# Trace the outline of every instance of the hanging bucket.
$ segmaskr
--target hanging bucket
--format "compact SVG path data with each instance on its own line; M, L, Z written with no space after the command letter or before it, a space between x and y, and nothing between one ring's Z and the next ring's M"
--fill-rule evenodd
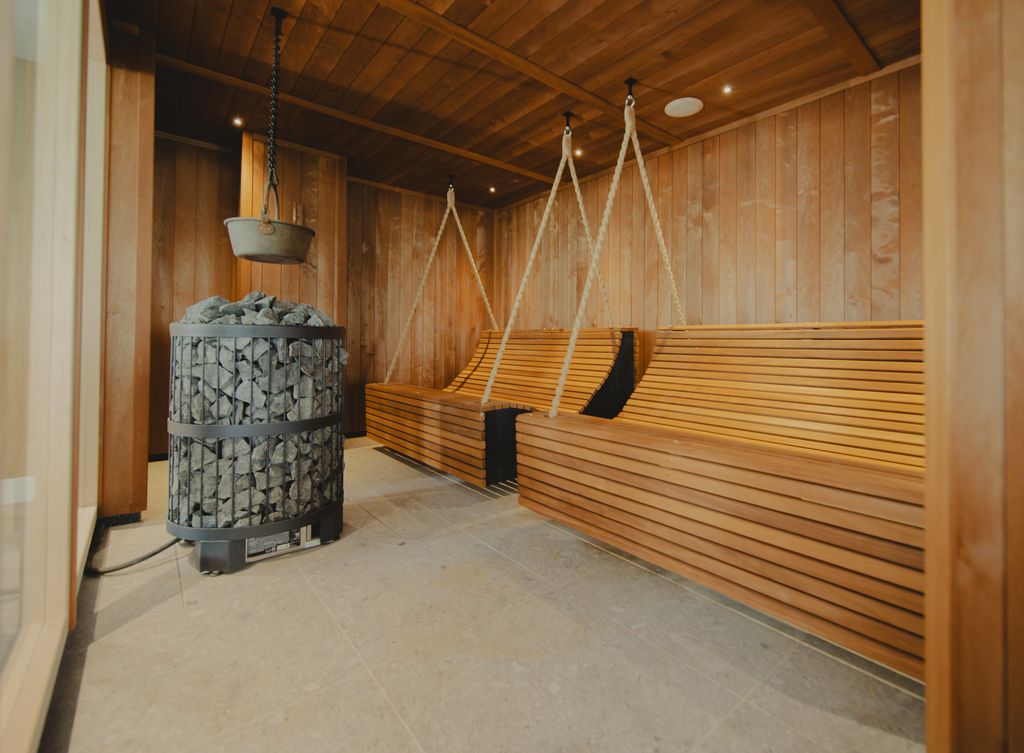
M234 255L239 258L258 262L284 264L300 264L304 262L315 234L313 229L303 225L270 219L268 203L271 190L274 196L275 214L279 216L277 188L268 182L264 192L264 201L261 217L235 217L224 220Z
M273 7L269 10L275 21L273 56L270 83L270 106L267 133L267 175L260 218L236 217L224 220L235 257L257 262L283 264L300 264L304 262L315 233L313 229L300 224L280 221L280 201L277 190L278 182L276 170L276 134L278 103L278 87L280 63L280 43L282 22L287 14L282 8ZM269 199L272 191L274 199L275 221L269 218Z

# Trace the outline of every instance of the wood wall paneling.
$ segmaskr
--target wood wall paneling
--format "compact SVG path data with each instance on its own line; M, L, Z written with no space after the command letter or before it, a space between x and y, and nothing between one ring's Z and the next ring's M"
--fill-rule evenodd
M153 235L154 104L153 35L145 31L135 37L112 27L110 34L118 37L111 42L108 136L107 232L103 334L102 438L99 515L103 517L146 510L149 407L151 287Z
M393 355L444 210L444 200L380 188L353 181L348 185L348 263L349 275L346 325L349 329L350 354L347 400L348 414L347 433L365 432L364 385L382 380ZM421 302L392 378L396 382L441 388L448 384L468 361L488 321L453 221L448 222ZM459 213L488 294L493 296L492 212L460 205Z
M891 73L652 157L647 163L689 324L912 319L921 318L920 103L920 66ZM640 327L643 354L651 354L655 326L673 323L670 296L635 164L626 165L603 252L615 325ZM572 189L559 191L553 224L547 231L537 269L528 287L518 327L571 326L580 285L557 286L552 281L577 281L587 254ZM495 298L499 321L507 317L545 200L538 198L495 212ZM585 202L603 208L609 176L582 181ZM587 306L586 326L604 325L600 308Z
M305 263L298 265L266 264L237 260L234 296L241 297L252 290L258 290L290 300L308 303L324 311L340 325L345 325L348 291L347 287L348 267L345 251L347 186L346 162L344 158L290 146L278 144L277 159L279 180L280 218L286 222L301 221L317 231ZM242 136L241 177L236 186L240 216L259 217L262 204L265 177L266 143L246 131Z
M154 211L150 356L151 363L149 437L148 452L151 457L167 454L168 374L170 346L169 324L182 318L188 306L213 295L220 295L230 299L235 293L235 261L223 221L238 213L239 155L233 151L209 148L158 137L155 144L154 163Z

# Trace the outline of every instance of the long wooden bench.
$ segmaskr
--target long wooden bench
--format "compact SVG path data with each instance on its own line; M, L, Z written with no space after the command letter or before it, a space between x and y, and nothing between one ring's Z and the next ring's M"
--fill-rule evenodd
M570 335L569 330L525 330L512 333L488 403L480 403L502 338L502 331L489 330L485 332L471 360L450 385L443 390L396 384L368 384L366 390L367 434L388 447L481 487L516 476L515 416L532 409L549 411ZM634 387L638 348L634 330L597 328L581 330L559 411L609 417L617 415Z
M651 364L622 412L612 421L578 416L519 416L517 423L520 502L527 507L905 673L923 676L923 524L924 420L923 329L920 321L756 326L662 328Z

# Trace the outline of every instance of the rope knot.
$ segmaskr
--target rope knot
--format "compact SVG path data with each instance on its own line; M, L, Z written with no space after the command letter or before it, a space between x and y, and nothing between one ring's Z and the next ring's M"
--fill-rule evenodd
M454 208L455 204L455 195L454 188L450 186L447 190L447 206L450 208Z
M631 104L627 104L624 109L624 117L626 128L629 130L635 130L635 109Z
M562 158L569 158L572 152L571 139L571 132L564 132L562 140Z

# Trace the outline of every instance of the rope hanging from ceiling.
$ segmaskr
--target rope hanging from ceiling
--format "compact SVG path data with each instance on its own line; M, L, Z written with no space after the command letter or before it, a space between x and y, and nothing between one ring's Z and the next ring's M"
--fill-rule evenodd
M624 108L625 128L595 247L592 251L590 266L579 303L576 316L549 415L555 417L565 388L568 374L594 277L597 273L600 254L606 237L611 208L619 186L628 147L632 145L654 229L661 257L672 296L674 310L678 321L685 326L685 314L671 265L671 259L664 238L636 130L635 101L632 92L633 78L626 81L629 88Z
M521 305L526 287L531 276L541 243L566 166L568 166L591 259L591 266L593 266L597 248L591 236L587 215L573 157L571 121L572 112L565 112L566 122L562 139L562 152L560 162L550 189L544 211L526 264L526 268L518 289L487 384L481 399L481 404L486 404L489 399ZM605 313L610 325L613 323L608 292L603 276L596 272L600 285Z
M481 278L476 260L465 233L456 207L453 181L450 180L446 197L446 207L436 234L410 310L403 325L397 345L384 380L385 385L390 381L416 311L422 299L427 281L449 217L453 217L466 255L471 267L474 279L484 304L489 321L493 330L498 328L492 307Z

